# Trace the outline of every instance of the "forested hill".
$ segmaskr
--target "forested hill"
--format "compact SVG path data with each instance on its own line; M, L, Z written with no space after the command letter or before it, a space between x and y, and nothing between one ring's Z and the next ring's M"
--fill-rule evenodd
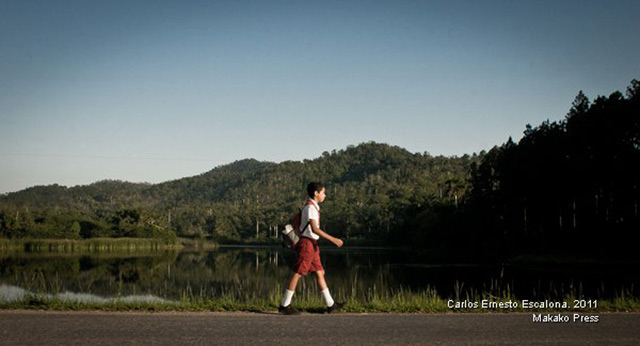
M35 187L0 197L3 237L55 237L148 236L171 235L237 239L268 237L275 228L281 228L304 200L306 183L313 180L322 180L326 182L329 197L323 206L326 211L322 224L344 236L386 237L391 230L400 226L405 220L401 217L409 208L423 205L433 200L461 201L466 192L470 166L482 158L477 155L457 158L433 157L428 154L414 154L395 146L370 142L337 151L326 152L319 158L297 162L289 161L277 164L248 159L221 166L200 175L159 184L138 184L116 181L102 181L90 185L68 188L56 185Z
M0 237L78 238L101 237L204 237L216 240L262 239L275 235L306 198L305 187L310 180L326 181L328 198L323 205L322 228L341 237L379 239L447 253L482 252L486 255L552 251L566 253L620 254L631 251L635 243L630 241L640 228L640 81L634 79L624 95L617 91L608 96L598 96L592 102L580 91L563 120L545 122L535 127L527 125L523 138L516 143L511 139L487 152L459 157L434 157L428 154L412 153L395 146L370 142L323 154L312 161L272 163L244 160L216 168L201 175L155 185L108 181L70 188L58 186L35 187L0 197Z

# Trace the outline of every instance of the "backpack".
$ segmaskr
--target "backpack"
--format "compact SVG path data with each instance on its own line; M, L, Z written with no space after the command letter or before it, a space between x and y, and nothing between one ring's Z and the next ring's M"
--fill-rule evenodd
M285 230L282 231L282 235L283 247L287 248L294 249L298 242L301 235L300 233L301 217L302 209L308 205L313 205L313 202L307 202L303 208L299 208L297 212L292 216L292 221L293 225L289 224L285 225ZM303 229L305 229L309 226L310 222L308 222Z

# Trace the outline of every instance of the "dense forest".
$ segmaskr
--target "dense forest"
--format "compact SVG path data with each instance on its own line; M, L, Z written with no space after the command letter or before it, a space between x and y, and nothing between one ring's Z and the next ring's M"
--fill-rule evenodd
M323 205L323 228L341 237L371 239L424 249L448 251L454 247L466 251L504 254L533 251L589 251L597 248L612 252L625 249L632 232L639 229L638 206L640 171L640 82L634 79L624 95L620 92L598 97L592 102L580 91L564 120L543 123L536 127L528 125L518 144L511 140L486 152L458 157L431 156L427 153L411 153L399 147L371 142L323 153L321 157L301 162L286 161L279 164L248 159L221 166L201 175L153 185L104 180L84 187L39 186L0 196L0 237L7 238L177 237L205 238L220 241L263 239L274 237L305 199L305 186L310 180L326 181L328 198Z
M471 219L478 222L478 227L486 239L500 239L502 249L521 252L545 250L558 252L585 253L601 252L607 254L619 253L631 249L635 233L639 231L638 203L640 192L640 82L634 79L624 95L617 91L607 97L599 96L592 102L580 91L564 120L555 122L546 121L537 127L527 126L522 139L516 144L510 139L504 144L489 151L480 164L472 173L468 210Z
M481 162L478 155L455 158L433 157L428 154L413 154L403 149L384 144L366 143L330 153L326 152L319 158L302 162L284 162L279 164L246 160L219 167L201 175L155 185L108 181L97 182L91 185L68 188L56 185L35 187L0 197L2 236L13 238L28 237L79 238L102 237L156 237L160 236L203 237L215 239L237 239L266 238L272 236L286 224L305 200L307 183L312 180L325 180L329 197L322 207L327 209L322 225L343 237L387 238L391 231L402 227L405 221L404 213L436 200L449 203L462 199L467 190L468 173L472 164Z

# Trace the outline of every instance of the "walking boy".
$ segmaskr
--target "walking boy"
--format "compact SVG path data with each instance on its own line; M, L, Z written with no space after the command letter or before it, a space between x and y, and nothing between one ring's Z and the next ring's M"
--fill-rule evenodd
M279 308L279 313L287 315L299 314L299 312L291 306L291 301L300 277L305 276L309 273L315 273L317 282L327 306L328 313L338 312L346 303L335 302L331 296L324 277L324 270L321 263L320 256L320 251L316 241L321 237L327 239L338 247L343 246L343 241L332 236L320 229L320 211L319 204L325 200L325 189L322 182L310 182L307 187L309 198L301 214L301 219L299 233L300 239L296 246L298 256L294 271L286 291L281 305Z

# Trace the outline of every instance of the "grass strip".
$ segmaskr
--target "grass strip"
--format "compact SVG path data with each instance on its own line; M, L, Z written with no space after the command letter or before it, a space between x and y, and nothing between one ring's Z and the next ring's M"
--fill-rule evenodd
M134 300L126 298L113 298L96 301L81 301L65 299L56 296L40 294L25 294L23 298L9 302L0 300L0 309L19 309L69 311L84 310L113 311L189 311L234 312L238 311L249 312L272 312L277 310L281 297L280 290L273 290L269 296L262 297L255 294L224 294L216 298L196 298L185 294L182 299L171 301L159 299L155 300ZM347 303L344 312L361 313L470 313L549 312L563 313L630 312L640 312L640 298L626 296L597 301L597 307L577 309L573 308L575 298L569 294L564 300L569 308L544 308L524 309L522 300L511 298L486 296L478 297L494 303L509 303L518 307L513 308L497 309L471 308L455 309L448 306L454 299L440 298L433 289L416 292L406 290L399 290L395 292L387 291L380 293L370 292L364 296L349 296L345 299ZM293 304L300 311L311 313L323 313L326 309L319 293L308 290L296 293Z

